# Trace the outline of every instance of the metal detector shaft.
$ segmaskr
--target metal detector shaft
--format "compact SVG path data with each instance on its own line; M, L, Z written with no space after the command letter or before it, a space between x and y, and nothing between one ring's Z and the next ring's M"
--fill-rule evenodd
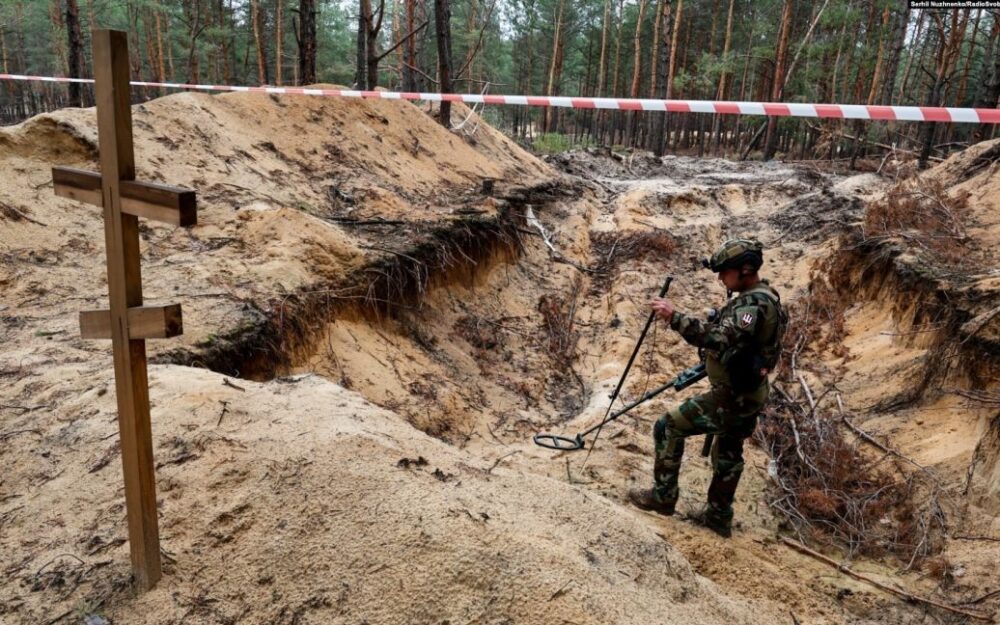
M704 364L699 364L685 370L668 383L645 394L637 400L608 416L600 423L580 434L584 438L594 431L625 414L641 404L650 400L668 389L672 389L678 392L702 379L707 375Z
M646 335L656 316L656 310L650 312L649 316L617 385L610 397L610 402L602 422L597 427L597 434L595 438L595 445L600 435L601 427L607 422L607 418L622 387L633 363L638 353ZM667 276L659 293L659 297L664 297L668 291L672 281L672 276ZM588 453L587 458L588 460L590 453L593 449L593 445ZM579 438L576 440L583 440Z
M690 386L704 378L708 374L703 363L684 370L668 383L646 393L642 397L602 420L600 423L572 438L546 434L538 434L534 436L534 442L541 446L562 451L579 450L585 448L584 438L605 425L625 414L634 408L667 390L672 389L678 392Z

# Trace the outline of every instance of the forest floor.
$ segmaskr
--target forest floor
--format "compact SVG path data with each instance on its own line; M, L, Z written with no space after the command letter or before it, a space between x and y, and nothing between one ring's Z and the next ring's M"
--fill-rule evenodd
M872 579L989 618L1000 602L994 567L1000 553L1000 415L997 402L1000 276L994 250L1000 236L1000 142L976 145L921 176L917 189L961 230L933 240L899 226L892 181L872 174L836 175L805 166L590 151L535 158L472 115L460 131L447 132L418 106L403 102L180 93L133 108L139 178L197 189L200 223L189 230L144 223L141 242L145 303L184 305L184 336L147 343L164 577L152 591L137 595L131 588L110 345L79 339L77 311L107 306L102 224L98 209L53 196L49 169L53 164L97 169L94 110L61 110L0 131L0 324L0 623L371 623L803 623L959 623L968 618L889 594L789 548L782 537L802 540ZM652 481L652 424L677 398L666 393L605 428L593 452L552 452L530 442L537 431L572 435L600 421L665 274L675 276L670 298L693 313L723 303L724 289L697 261L733 235L756 235L767 247L763 273L799 313L793 364L775 382L796 406L816 401L801 423L824 416L856 452L858 480L880 471L895 485L921 483L874 522L885 536L904 526L921 540L907 551L892 541L862 549L823 530L833 522L783 516L782 479L762 448L748 442L734 537L726 541L686 519L702 506L711 468L691 444L683 466L680 515L667 519L627 505L627 488ZM619 401L635 399L697 361L695 351L659 323L652 328ZM480 188L486 178L498 181L492 195Z

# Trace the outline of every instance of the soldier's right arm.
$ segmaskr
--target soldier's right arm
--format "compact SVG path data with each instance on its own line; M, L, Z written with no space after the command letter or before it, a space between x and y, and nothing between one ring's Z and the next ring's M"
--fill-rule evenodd
M695 317L675 311L670 324L671 328L678 332L686 342L696 347L722 352L732 347L742 344L752 336L753 327L743 329L739 328L732 318L723 318L717 323L707 323Z

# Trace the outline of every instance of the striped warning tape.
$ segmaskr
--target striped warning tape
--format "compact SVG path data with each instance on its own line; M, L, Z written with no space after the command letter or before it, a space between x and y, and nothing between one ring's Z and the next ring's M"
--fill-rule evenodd
M452 101L473 104L511 105L635 111L682 112L874 120L1000 124L1000 109L941 107L847 105L837 104L777 103L688 100L672 100L502 95L453 94L325 89L294 87L257 87L133 81L132 86L211 91L220 91L400 100ZM93 79L83 79L7 74L0 74L0 80L91 83Z

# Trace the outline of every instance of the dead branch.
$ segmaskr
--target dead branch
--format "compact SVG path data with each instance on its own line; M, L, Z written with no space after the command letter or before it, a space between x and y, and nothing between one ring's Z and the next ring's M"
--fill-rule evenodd
M234 389L245 392L246 389L237 385L233 383L227 378L223 377L223 384Z
M869 584L886 592L902 597L908 602L918 602L972 618L989 622L993 622L992 616L941 603L932 599L922 597L894 588L865 575L854 571L845 564L836 561L813 550L799 542L786 537L781 537L781 542L795 550L800 552L828 565L855 579Z
M843 403L840 395L838 392L836 396L841 419L845 425L863 440L888 454L892 455L905 461L914 466L922 471L928 471L927 468L901 453L881 443L870 434L866 432L854 424L848 419L844 410Z
M492 465L489 469L486 470L486 473L489 474L500 464L500 462L509 457L521 452L521 450L515 450L498 458Z

